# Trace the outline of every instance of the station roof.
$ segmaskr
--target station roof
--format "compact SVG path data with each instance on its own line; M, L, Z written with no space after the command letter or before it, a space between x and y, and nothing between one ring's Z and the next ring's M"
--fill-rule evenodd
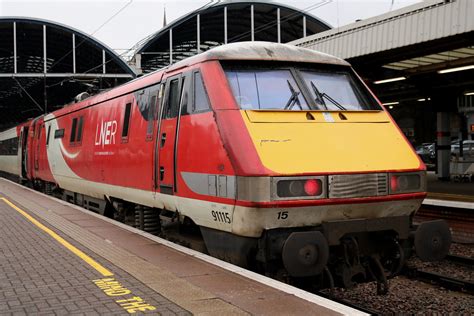
M374 17L293 41L291 44L331 54L348 60L369 84L383 102L418 102L437 95L439 99L444 99L445 95L460 96L469 91L474 91L474 21L471 16L474 11L474 0L426 0L425 1ZM399 79L393 82L379 83L383 79ZM456 107L449 109L446 104L444 110L456 111ZM448 71L462 67L463 71Z
M136 77L134 70L118 55L110 48L96 39L81 31L62 24L46 20L24 17L0 17L0 108L2 112L0 119L0 129L53 110L73 100L76 95L87 90L96 90L108 88Z
M331 28L327 23L303 11L284 5L268 1L223 1L209 4L182 17L163 28L143 41L136 51L134 56L137 67L146 73L159 69L213 47L228 43L247 41L265 41L286 43L296 39L321 32Z

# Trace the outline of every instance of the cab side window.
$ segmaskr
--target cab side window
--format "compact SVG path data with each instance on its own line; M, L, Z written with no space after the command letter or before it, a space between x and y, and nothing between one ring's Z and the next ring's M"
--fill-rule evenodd
M208 97L202 78L201 73L198 71L193 73L193 101L194 99L192 110L193 113L206 111L210 109L210 105Z
M168 98L167 99L166 106L163 113L163 117L164 119L178 117L180 98L181 95L180 90L180 80L181 79L177 78L176 79L172 79L169 84Z

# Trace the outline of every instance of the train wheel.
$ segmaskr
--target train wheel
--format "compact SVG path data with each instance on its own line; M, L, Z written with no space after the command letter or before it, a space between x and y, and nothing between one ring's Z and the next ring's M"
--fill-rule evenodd
M381 253L380 261L386 273L387 278L391 278L397 275L401 270L405 264L406 260L405 252L397 240L393 239L386 245Z

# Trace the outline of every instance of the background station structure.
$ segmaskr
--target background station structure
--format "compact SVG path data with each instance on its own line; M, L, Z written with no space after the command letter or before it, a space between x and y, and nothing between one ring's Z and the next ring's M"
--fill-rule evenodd
M136 66L138 72L146 73L159 69L188 57L207 50L213 47L229 43L245 41L265 41L285 43L331 29L327 23L303 11L273 2L245 1L225 1L208 4L182 17L153 34L141 42L133 57L133 62Z
M458 139L474 140L474 21L471 16L474 11L474 0L426 0L420 3L368 19L293 41L292 44L328 53L348 60L387 107L405 134L413 144L437 142L436 154L437 172L439 178L448 179L453 168L463 170L473 163L470 158L458 166L453 166L451 156L451 141ZM474 153L474 148L469 152Z
M45 20L21 17L0 17L0 109L3 113L0 117L0 130L16 124L23 121L57 109L74 100L75 96L84 91L92 92L113 87L136 77L134 70L118 55L104 44L90 36L76 29L57 23Z

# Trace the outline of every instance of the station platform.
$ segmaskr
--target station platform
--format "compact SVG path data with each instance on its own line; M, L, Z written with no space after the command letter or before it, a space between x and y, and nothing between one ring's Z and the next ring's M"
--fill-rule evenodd
M427 189L428 193L427 200L433 200L456 201L461 202L472 203L474 209L474 183L470 182L466 182L446 181L439 180L434 171L427 171Z
M339 315L343 314L364 315L362 312L257 274L170 242L57 199L34 191L0 177L0 314L24 315L31 314L53 314L58 315L81 314L85 315L120 314L203 315L309 315Z

